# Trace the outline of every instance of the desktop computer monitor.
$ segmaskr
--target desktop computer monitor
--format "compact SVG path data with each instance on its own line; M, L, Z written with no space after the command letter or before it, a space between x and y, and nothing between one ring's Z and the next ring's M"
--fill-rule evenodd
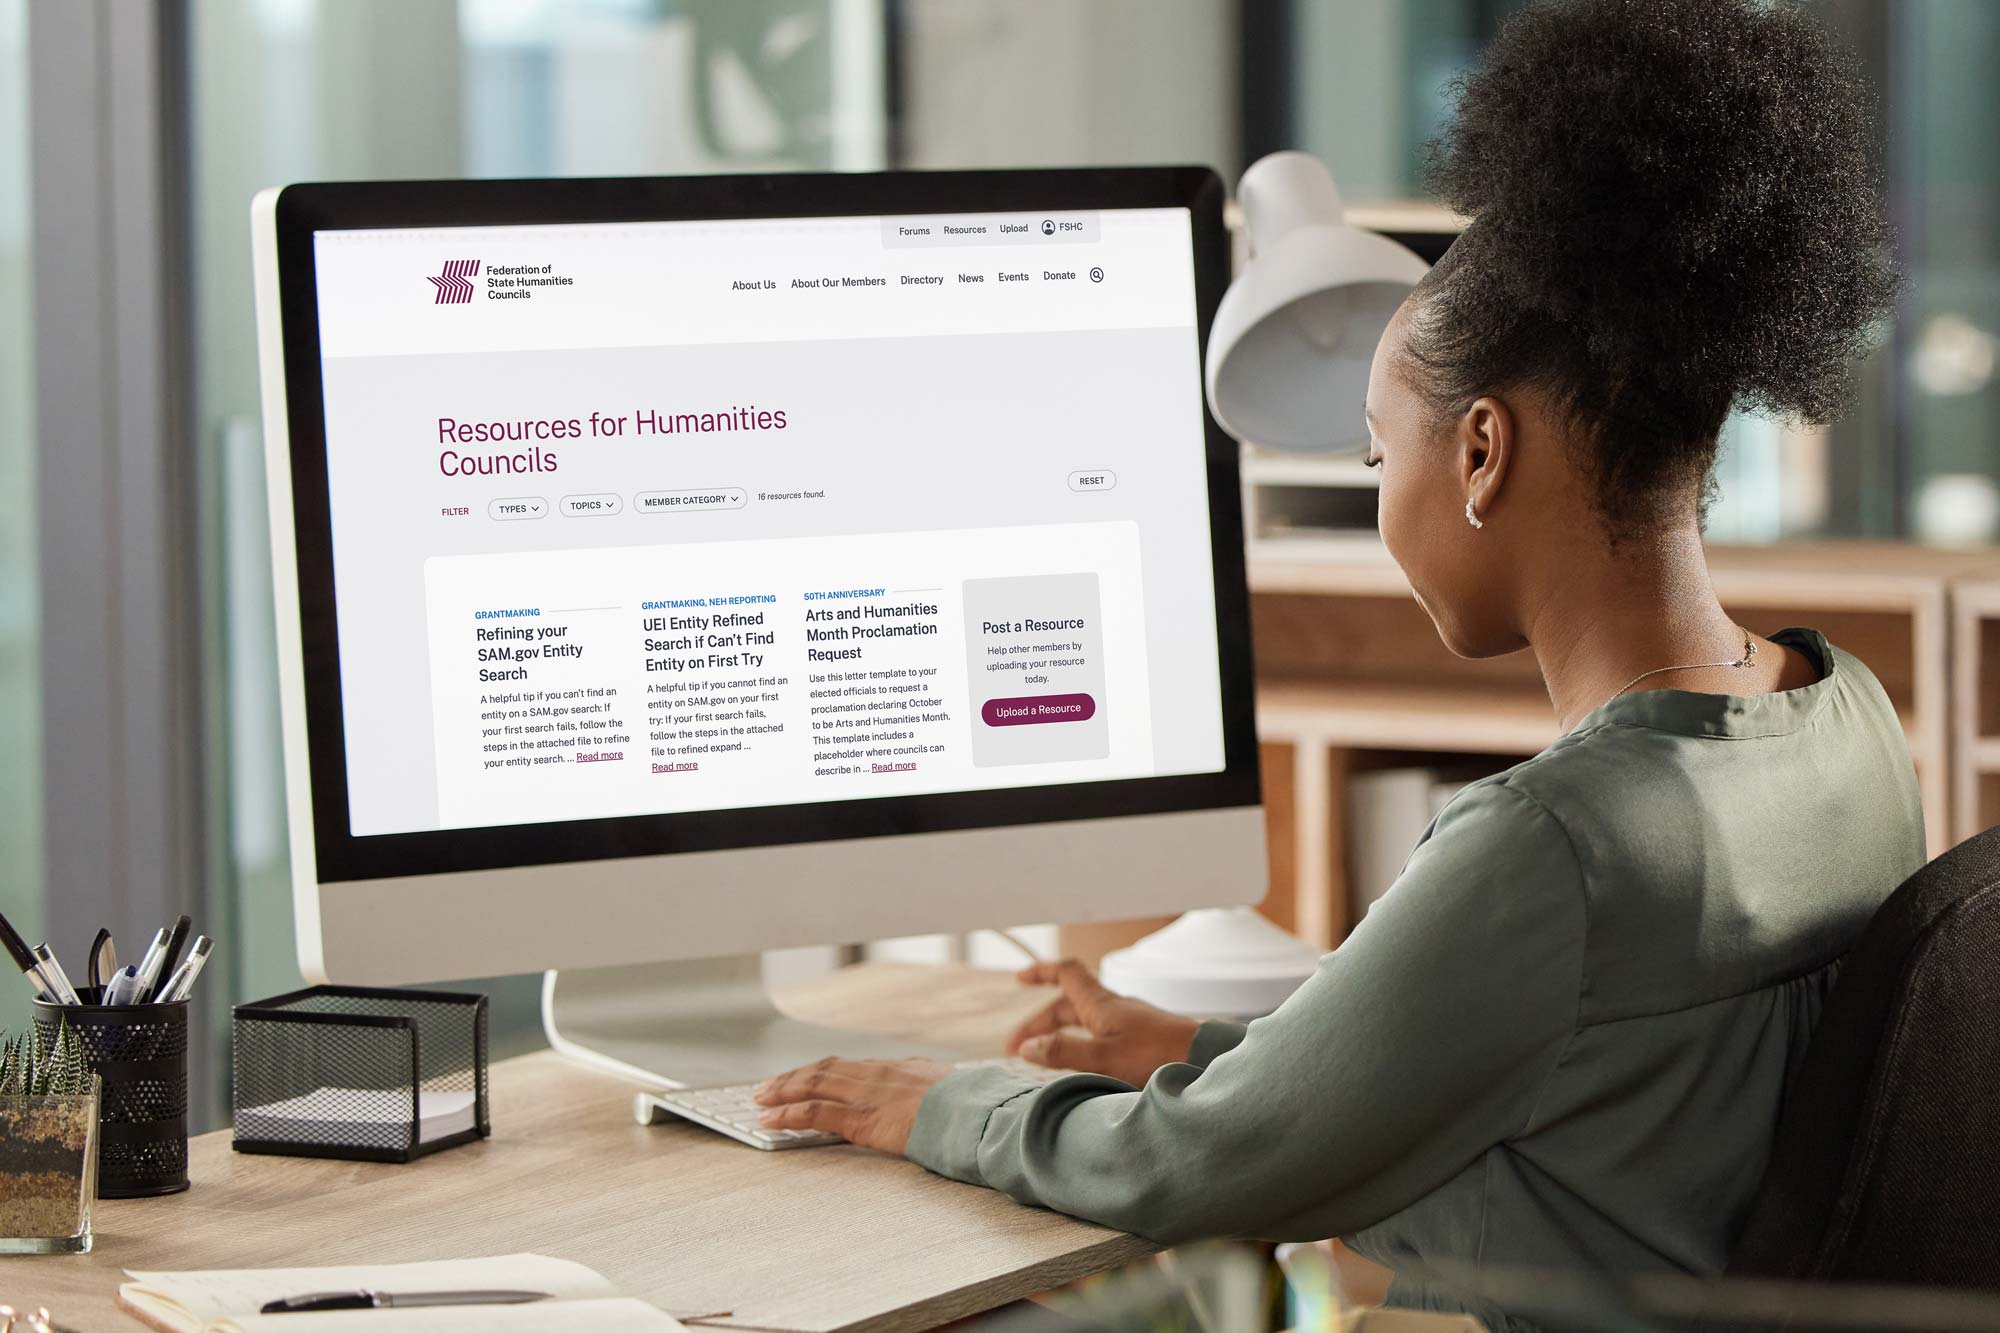
M310 978L372 984L702 958L981 926L1118 918L1253 901L1265 890L1236 451L1205 412L1200 373L1204 334L1228 275L1220 180L1202 168L1159 169L295 185L258 196L253 218L287 792L300 966Z

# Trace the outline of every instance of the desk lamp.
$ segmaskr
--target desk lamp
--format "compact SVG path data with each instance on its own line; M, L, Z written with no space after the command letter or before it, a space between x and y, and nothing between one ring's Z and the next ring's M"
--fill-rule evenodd
M1265 156L1246 170L1238 190L1250 255L1218 306L1210 335L1204 378L1209 406L1218 423L1237 439L1261 447L1298 452L1326 452L1355 447L1375 344L1399 305L1429 268L1421 258L1395 241L1346 223L1338 190L1325 165L1310 154L1290 150ZM1248 1017L1271 1012L1315 970L1319 953L1249 907L1192 910L1157 932L1104 957L1100 974L1108 988L1183 1014Z

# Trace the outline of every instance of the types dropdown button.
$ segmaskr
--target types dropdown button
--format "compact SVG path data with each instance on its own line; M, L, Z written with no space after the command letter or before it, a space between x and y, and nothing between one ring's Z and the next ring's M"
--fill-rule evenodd
M497 521L512 521L544 518L549 512L549 503L542 497L512 497L491 500L488 507L489 517Z

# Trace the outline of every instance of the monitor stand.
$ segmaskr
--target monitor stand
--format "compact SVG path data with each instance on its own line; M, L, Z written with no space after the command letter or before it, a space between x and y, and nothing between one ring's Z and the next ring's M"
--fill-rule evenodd
M852 1058L898 1058L922 1056L949 1061L963 1059L963 1054L900 1037L867 1034L805 1023L780 1014L765 989L760 955L546 972L542 996L543 1026L553 1049L567 1058L653 1089L749 1083L832 1054Z

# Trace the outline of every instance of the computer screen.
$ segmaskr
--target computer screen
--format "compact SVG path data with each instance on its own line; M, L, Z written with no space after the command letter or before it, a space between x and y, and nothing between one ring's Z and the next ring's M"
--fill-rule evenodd
M1077 206L1054 191L1048 204L854 212L622 220L282 225L289 282L310 271L310 325L285 312L320 877L332 879L1255 801L1245 770L1248 700L1231 709L1226 674L1248 693L1239 588L1218 598L1217 568L1240 582L1237 537L1233 467L1215 484L1216 441L1202 403L1195 221L1188 206ZM319 395L300 394L302 326Z

